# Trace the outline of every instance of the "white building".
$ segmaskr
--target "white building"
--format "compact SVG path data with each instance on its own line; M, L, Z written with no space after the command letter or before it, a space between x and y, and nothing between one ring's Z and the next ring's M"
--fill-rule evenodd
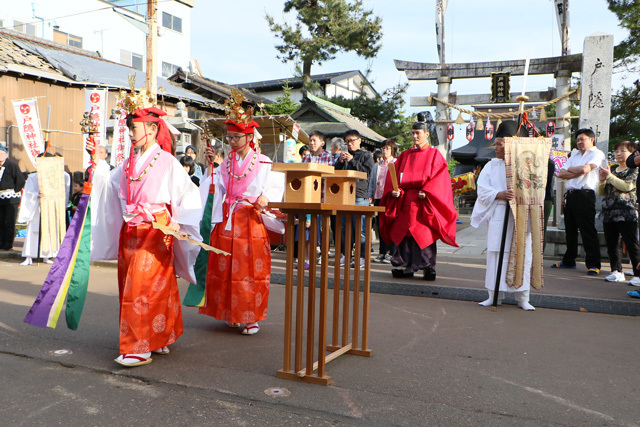
M147 8L147 0L48 0L32 1L0 0L0 27L8 28L37 37L62 43L99 53L103 58L144 71L146 67L146 36L147 26L145 19ZM158 32L156 56L157 60L158 76L169 77L179 68L190 69L190 46L191 10L195 4L195 0L174 0L172 1L158 1L157 6Z
M320 90L314 94L318 96L325 96L329 98L341 96L347 99L353 99L363 94L368 98L373 98L379 95L360 71L356 70L348 71L314 75L310 79L320 85ZM275 101L277 97L282 96L284 92L282 88L286 85L291 88L291 98L299 103L303 98L302 91L302 77L293 77L289 78L238 84L236 85L240 87L251 90L264 97Z

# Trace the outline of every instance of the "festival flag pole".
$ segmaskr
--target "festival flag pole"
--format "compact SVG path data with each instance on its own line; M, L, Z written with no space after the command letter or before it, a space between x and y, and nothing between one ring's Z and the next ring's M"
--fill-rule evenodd
M194 270L197 281L194 285L190 283L183 302L184 306L201 307L205 306L205 300L206 278L209 255L207 250L201 248L196 259ZM200 233L204 243L209 244L211 233L211 221L214 195L215 191L213 164L213 159L209 160L209 170L211 181L200 227ZM202 137L206 140L208 145L213 139L213 134L208 124L204 124Z
M92 188L91 182L95 166L95 144L91 156L89 179L84 185L84 190L72 220L53 264L36 300L27 314L24 321L34 326L55 328L66 297L67 302L65 312L68 329L77 330L82 312L87 292L89 275L91 242L91 219L90 196ZM85 112L81 124L83 133L87 133L89 139L93 141L93 134L97 133L97 127L90 113Z
M42 233L42 200L39 200L39 207L40 205L39 214L38 222L39 220L38 231L37 254L36 261L36 265L39 266L40 262L41 253ZM47 131L43 131L44 135L44 148L43 155L47 154L48 149L49 139L49 134Z
M499 290L502 272L502 268L506 243L506 238L507 234L510 209L510 201L507 201L503 223L503 226L499 256L497 268L495 284L492 305L492 311L497 311L499 296ZM525 95L530 59L528 56L525 61L523 85L522 93L516 98L519 102L518 125L517 129L519 130L523 120L524 112L524 104L529 98Z

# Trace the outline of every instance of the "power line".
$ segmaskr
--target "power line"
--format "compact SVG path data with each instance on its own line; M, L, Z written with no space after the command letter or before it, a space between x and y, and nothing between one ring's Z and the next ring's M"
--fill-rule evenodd
M113 9L117 8L121 9L125 9L130 6L140 6L140 3L130 3L132 4L118 5L108 6L96 9L91 10L58 17L35 21L22 23L17 25L7 26L1 27L7 29L14 29L17 27L21 27L26 25L39 24L46 22L54 21L82 15L93 13L105 10ZM157 3L162 3L176 1L174 0L158 0Z

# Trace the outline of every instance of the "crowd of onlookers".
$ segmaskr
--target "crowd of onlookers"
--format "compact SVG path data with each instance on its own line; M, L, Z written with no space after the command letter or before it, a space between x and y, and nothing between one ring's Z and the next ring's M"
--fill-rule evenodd
M356 206L379 206L383 191L389 163L394 162L398 151L398 145L392 140L388 139L383 141L382 149L377 149L372 153L361 148L362 137L356 130L349 130L343 138L337 137L331 140L329 151L325 151L326 139L325 134L319 131L312 132L309 136L309 144L300 147L299 152L302 163L316 163L333 166L338 170L355 170L367 173L368 179L359 180L356 185ZM374 262L391 263L388 247L380 237L379 230L379 221L373 220L374 230L380 241L379 255L374 258ZM365 221L363 217L360 225L353 225L351 240L355 245L356 239L356 229L360 230L360 253L365 257ZM342 254L339 260L341 266L345 264L345 223L343 219L340 232L342 233L340 253ZM310 215L304 220L305 238L309 242ZM335 217L331 217L332 236L335 242L336 224ZM315 250L320 251L320 243L321 227L318 220L318 239ZM310 244L306 252L305 268L309 268L309 255ZM360 258L359 268L364 268L364 259ZM297 259L297 245L294 249ZM329 256L334 257L334 253L330 251ZM355 266L355 259L350 265Z
M637 209L640 156L637 145L630 141L619 142L613 148L615 163L610 167L605 154L594 145L595 136L590 129L580 129L575 135L577 147L557 176L566 181L563 208L567 245L562 261L553 264L552 268L576 268L576 258L578 254L578 233L580 233L584 247L587 274L597 276L601 270L600 249L596 228L596 194L603 197L599 217L602 221L611 272L604 280L612 282L626 281L622 263L623 243L632 264L625 274L632 276L628 284L640 287L640 252L638 236L638 216ZM356 187L356 206L379 206L382 201L389 164L396 162L400 149L393 139L384 140L381 148L371 152L361 147L362 137L356 130L350 130L341 138L333 138L326 152L326 135L316 130L310 134L308 144L298 149L302 163L320 163L341 169L365 172L369 179L358 181ZM0 250L9 250L13 247L16 219L29 223L40 215L25 208L18 219L18 207L21 199L38 198L37 185L25 187L26 176L8 156L6 147L0 146ZM196 161L197 149L189 144L179 161L197 186L208 167ZM75 172L65 180L70 184L67 226L80 200L87 172ZM382 238L380 219L373 220L373 228L379 242L378 253L374 255L373 262L390 264L392 257L390 244ZM343 229L335 230L336 219L331 217L331 235L334 240L336 231L342 232L340 266L345 264L345 220L341 221ZM361 253L364 258L365 220L352 227L351 242L358 243L355 229L359 229ZM310 244L309 239L310 216L299 221L308 246L304 262L308 269ZM28 244L30 250L22 251L28 265L34 256L55 257L55 253L35 255L32 244ZM224 151L218 146L212 167L216 168L224 159ZM104 147L98 147L98 160L106 160L108 153ZM551 197L545 197L545 220L552 204ZM640 298L640 292L633 290L628 295ZM313 249L320 251L320 239ZM364 259L360 259L359 266L364 267ZM319 220L317 236L321 235Z

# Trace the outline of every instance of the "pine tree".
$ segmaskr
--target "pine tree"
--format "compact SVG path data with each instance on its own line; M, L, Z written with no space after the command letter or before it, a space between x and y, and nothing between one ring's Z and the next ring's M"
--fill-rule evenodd
M404 149L412 145L411 132L411 126L413 122L410 117L405 117L403 113L403 108L405 104L404 96L409 85L405 83L386 90L382 95L374 98L367 97L362 90L360 96L352 99L347 99L343 97L334 97L329 99L329 101L336 104L350 109L351 114L365 123L370 128L379 134L393 140Z
M292 88L287 83L282 87L284 94L276 98L275 103L271 104L265 105L265 109L268 114L273 115L290 115L300 107L300 104L296 102L291 96Z
M640 5L637 0L607 0L609 10L616 14L620 22L620 26L629 31L629 36L624 40L614 47L614 67L621 71L634 73L639 71L638 62L640 58ZM633 86L624 88L612 96L610 139L610 148L614 142L625 140L640 140L640 81L636 80Z
M625 66L629 71L638 71L632 66L637 63L640 56L640 5L637 0L607 0L609 10L613 12L618 17L621 26L629 31L629 36L614 48L614 58L617 67Z
M281 53L277 57L284 62L294 61L302 65L303 90L307 90L310 84L311 68L314 63L319 65L324 62L335 58L336 53L352 51L364 58L374 58L381 46L382 31L381 27L382 22L381 18L374 15L372 10L365 10L362 0L287 0L284 4L284 13L293 11L297 12L297 21L294 27L286 23L281 24L276 22L273 17L266 15L271 31L281 39L282 44L276 45L276 49Z

